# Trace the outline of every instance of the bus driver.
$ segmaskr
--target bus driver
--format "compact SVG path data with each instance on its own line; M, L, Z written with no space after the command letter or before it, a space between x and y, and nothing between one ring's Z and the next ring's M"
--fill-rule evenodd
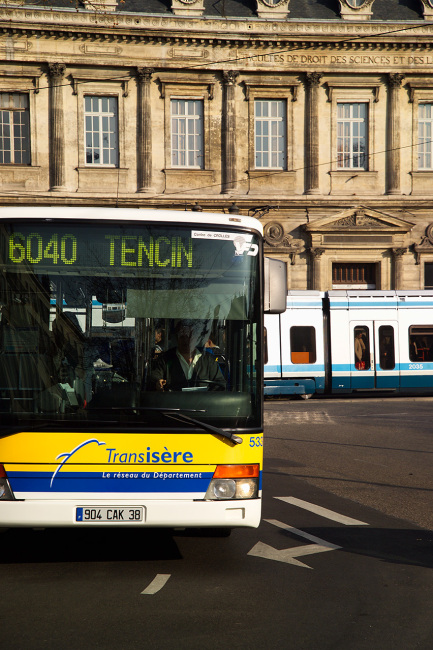
M177 346L159 354L154 364L150 377L150 390L165 391L178 391L190 388L207 388L211 390L225 390L226 384L224 377L221 371L216 357L201 351L195 345L207 340L206 328L202 321L189 321L181 320L175 325L174 332L177 342Z

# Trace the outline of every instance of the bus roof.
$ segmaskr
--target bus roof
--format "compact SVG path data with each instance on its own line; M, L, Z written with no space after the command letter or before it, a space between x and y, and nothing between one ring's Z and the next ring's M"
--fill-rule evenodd
M115 208L74 206L70 207L58 206L41 206L35 207L15 206L0 208L0 220L17 219L35 219L43 221L49 219L72 219L95 220L103 219L119 221L121 220L155 222L175 222L220 227L228 226L241 229L248 229L255 230L263 236L263 226L256 218L248 216L181 210L151 209L145 208Z

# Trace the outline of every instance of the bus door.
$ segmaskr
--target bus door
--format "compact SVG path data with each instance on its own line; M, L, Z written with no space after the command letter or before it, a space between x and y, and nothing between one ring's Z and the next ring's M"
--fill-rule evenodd
M351 389L390 389L399 387L399 377L398 348L395 344L398 340L397 321L351 321Z

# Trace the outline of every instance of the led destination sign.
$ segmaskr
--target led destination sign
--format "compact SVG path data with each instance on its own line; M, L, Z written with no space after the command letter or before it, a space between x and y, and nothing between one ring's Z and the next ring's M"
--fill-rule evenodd
M160 231L151 234L148 228L138 233L124 234L125 230L119 228L119 233L93 228L89 229L79 228L61 232L61 230L35 229L27 232L22 227L21 230L8 235L8 263L14 265L31 265L55 268L87 267L108 268L112 267L137 268L194 268L194 250L202 247L189 236L180 236L171 232L163 235ZM203 254L197 258L199 266L203 267Z

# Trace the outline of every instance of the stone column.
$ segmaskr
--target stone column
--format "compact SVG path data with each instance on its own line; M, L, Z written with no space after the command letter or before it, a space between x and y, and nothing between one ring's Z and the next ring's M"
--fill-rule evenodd
M314 290L321 290L321 283L322 279L321 274L321 258L326 249L318 247L316 248L310 248L310 251L312 263L312 282L313 286L311 288Z
M63 191L65 180L65 142L64 123L63 100L63 83L66 66L61 63L48 64L49 90L49 159L50 191Z
M223 101L222 132L222 193L229 193L236 189L237 183L236 152L236 118L235 95L235 84L239 73L235 71L223 71L224 96Z
M387 194L401 194L400 181L400 116L399 99L401 83L404 78L404 74L393 73L388 75L389 91L387 129L388 138L387 143Z
M407 250L406 248L398 248L396 249L392 249L392 252L394 260L394 286L395 290L404 289L403 274L403 257Z
M137 192L152 192L152 133L151 112L150 85L154 68L137 68L137 172Z
M306 98L306 144L305 148L306 156L306 194L320 194L319 181L319 133L318 88L322 77L322 73L312 72L306 74L307 97Z

